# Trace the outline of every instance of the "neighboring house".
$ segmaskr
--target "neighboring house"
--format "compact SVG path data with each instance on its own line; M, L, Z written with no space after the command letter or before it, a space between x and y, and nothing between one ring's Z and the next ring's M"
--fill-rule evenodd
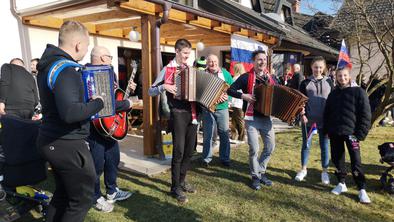
M310 63L312 57L319 55L324 56L330 63L336 63L338 54L338 50L330 47L315 39L304 30L296 25L296 21L294 18L294 13L299 12L300 4L300 0L210 0L210 1L198 0L198 6L204 10L224 16L258 27L275 32L280 33L283 37L281 43L273 48L274 57L278 62L276 68L277 74L281 75L285 66L289 64L300 63L305 66L305 74L311 74Z

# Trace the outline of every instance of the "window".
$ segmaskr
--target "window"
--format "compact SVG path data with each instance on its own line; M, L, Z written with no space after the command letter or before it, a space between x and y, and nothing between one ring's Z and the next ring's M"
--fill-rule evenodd
M193 0L172 0L170 1L174 2L188 6L193 7Z
M291 12L291 8L283 5L282 7L281 14L282 19L287 23L291 25L293 25L293 21Z

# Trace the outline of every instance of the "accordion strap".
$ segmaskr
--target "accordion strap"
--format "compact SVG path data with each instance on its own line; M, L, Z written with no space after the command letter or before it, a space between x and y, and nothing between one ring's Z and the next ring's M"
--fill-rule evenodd
M80 68L83 67L83 66L73 61L65 59L61 59L53 63L51 67L48 72L47 80L47 84L50 90L52 91L54 87L56 80L58 76L62 70L68 67L76 67Z

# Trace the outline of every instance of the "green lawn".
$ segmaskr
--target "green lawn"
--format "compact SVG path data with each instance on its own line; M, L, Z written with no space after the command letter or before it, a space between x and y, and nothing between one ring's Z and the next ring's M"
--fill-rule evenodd
M275 186L255 191L250 188L247 145L242 145L232 150L232 167L228 169L221 167L216 158L212 166L208 169L200 167L199 160L194 161L187 180L196 186L198 193L189 195L189 202L185 205L178 205L175 199L168 195L170 184L170 176L169 172L150 178L127 172L121 171L118 180L120 188L132 190L135 194L128 200L116 204L114 212L110 213L102 213L93 209L89 211L86 221L209 221L393 221L394 215L394 198L380 190L379 176L386 169L386 165L379 163L378 145L386 141L394 141L394 127L381 127L373 130L361 145L363 166L366 173L369 194L373 203L369 205L358 204L357 190L350 174L347 181L349 192L338 197L329 192L335 185L324 186L320 181L320 152L316 140L314 140L309 163L308 175L305 182L297 182L293 179L300 166L300 152L301 134L299 129L277 134L275 151L268 168L269 177L273 180ZM54 181L50 181L41 185L51 190ZM330 167L331 183L336 183L333 173L334 169Z

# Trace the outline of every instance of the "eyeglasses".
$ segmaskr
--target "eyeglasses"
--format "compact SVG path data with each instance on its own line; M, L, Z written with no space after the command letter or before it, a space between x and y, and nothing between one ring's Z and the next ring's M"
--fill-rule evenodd
M106 56L109 57L112 61L113 57L114 56L108 55L104 55L102 56Z

